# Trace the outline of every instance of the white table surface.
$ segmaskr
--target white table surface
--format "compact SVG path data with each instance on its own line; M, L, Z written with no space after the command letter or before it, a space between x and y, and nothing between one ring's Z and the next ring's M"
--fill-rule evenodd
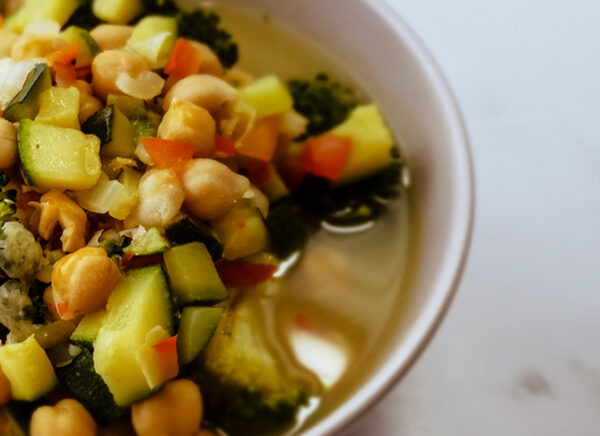
M476 225L470 259L457 296L447 318L427 351L392 393L354 426L347 436L494 435L600 435L600 190L600 3L596 0L389 0L428 46L446 74L463 109L472 142L476 173L477 195Z

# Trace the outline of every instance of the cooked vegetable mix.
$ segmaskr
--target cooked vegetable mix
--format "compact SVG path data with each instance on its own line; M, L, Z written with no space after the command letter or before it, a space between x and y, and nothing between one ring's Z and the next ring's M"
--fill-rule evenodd
M376 105L362 102L351 89L320 73L313 79L284 80L273 74L255 78L236 67L239 47L213 11L180 11L171 0L25 0L21 8L4 19L0 59L0 405L13 434L96 435L101 427L120 426L137 435L190 435L216 428L235 434L290 426L298 412L320 389L266 332L267 316L249 295L267 295L300 256L311 235L321 228L351 228L372 222L386 210L388 201L400 195L403 163L391 133Z

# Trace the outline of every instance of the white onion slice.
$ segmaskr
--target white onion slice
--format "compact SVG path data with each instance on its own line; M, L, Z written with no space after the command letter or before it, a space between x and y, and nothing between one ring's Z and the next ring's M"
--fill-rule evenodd
M160 95L166 81L156 73L148 71L144 71L136 78L132 78L128 73L121 73L117 79L116 84L118 89L127 95L144 100L148 100Z

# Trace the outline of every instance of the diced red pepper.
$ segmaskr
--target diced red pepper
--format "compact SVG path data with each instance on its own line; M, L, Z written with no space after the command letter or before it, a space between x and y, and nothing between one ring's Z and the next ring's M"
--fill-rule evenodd
M352 148L352 142L350 139L327 134L318 137L307 139L302 156L302 164L305 171L314 175L334 181L340 178L344 171Z
M192 159L198 150L191 145L180 141L167 140L158 138L142 138L142 143L154 162L157 168L161 169L170 168L178 171L182 169L186 162Z
M235 155L235 144L231 141L217 134L215 143L216 149L217 157L230 157Z
M271 176L268 164L260 162L252 165L248 168L248 176L251 182L256 186L260 188L268 184L271 180Z
M272 159L277 147L280 123L280 119L277 115L261 119L255 123L254 127L240 145L236 146L236 151L240 154L260 160L264 162L268 162Z
M226 287L253 287L265 282L271 278L277 270L277 266L268 264L255 264L243 259L238 259L234 260L222 260L216 263L216 268L219 275Z
M181 78L200 72L203 61L202 55L193 45L189 40L183 38L179 38L176 43L172 52L164 69L165 74Z
M61 64L66 65L70 64L72 65L76 59L79 53L79 46L76 42L63 47L60 49L48 55L48 59L52 65L57 64Z
M176 335L158 343L153 346L157 353L159 365L165 381L177 377L179 370L177 347L177 335Z
M58 303L57 306L58 314L62 317L69 312L69 307L68 303L64 302L60 302L62 303Z

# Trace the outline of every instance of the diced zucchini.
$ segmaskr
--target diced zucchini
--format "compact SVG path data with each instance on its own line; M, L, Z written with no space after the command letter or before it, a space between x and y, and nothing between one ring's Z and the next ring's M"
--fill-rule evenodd
M104 309L98 311L84 316L79 323L71 335L70 340L76 344L89 349L93 349L93 346L106 313Z
M29 185L44 190L53 188L64 189L87 189L93 187L99 179L101 172L101 164L99 154L100 142L96 136L86 135L77 130L52 126L29 120L23 120L20 125L18 136L18 144L19 154L23 169L24 178Z
M282 113L292 109L293 105L293 99L286 86L277 76L269 75L253 82L241 90L240 95L242 99L251 105L256 109L256 118L258 119Z
M107 106L113 105L121 111L125 116L131 120L142 117L146 115L148 111L145 101L134 97L122 95L110 94L107 98Z
M128 47L138 53L148 61L153 69L164 68L176 42L178 29L177 22L175 18L163 16L147 16L140 21L136 26L127 44Z
M69 26L61 35L64 40L70 43L75 43L79 45L79 50L74 67L78 68L90 66L95 56L101 52L100 48L96 42L87 30L76 26Z
M157 228L151 228L138 238L134 238L129 246L124 248L124 252L132 251L136 256L143 256L156 254L164 252L168 250L170 246L169 242L164 237Z
M80 5L80 0L26 0L23 6L14 14L9 17L6 21L6 26L15 33L20 33L30 24L36 21L43 20L49 20L57 22L62 26L67 22L70 17Z
M268 166L269 176L269 182L265 185L260 188L262 192L266 195L270 203L272 204L280 200L289 196L290 192L273 164L269 162Z
M44 92L41 96L40 103L40 110L35 120L39 122L56 126L74 129L80 129L79 122L80 92L77 88L73 87L66 88L52 87Z
M113 105L110 105L92 115L82 126L82 131L86 133L98 136L101 142L101 155L105 157L129 157L133 156L135 150L134 135L134 129L129 119L117 108Z
M52 82L49 67L45 64L38 64L29 74L22 89L7 106L3 116L8 120L14 122L24 119L34 119L39 111L40 105L40 97L43 92L51 88Z
M255 208L240 204L233 209L225 218L212 223L220 241L224 244L223 257L226 259L231 260L252 255L260 251L266 247L268 243L267 231L261 214L259 210Z
M200 242L193 242L188 244L177 246L172 248L164 254L164 261L175 300L178 305L186 305L217 302L228 298L228 293L219 276L209 253L204 244Z
M102 173L96 185L90 189L77 191L76 194L78 202L83 208L89 211L100 214L108 213L113 217L120 220L124 220L136 206L138 201L137 187L127 187L117 180L110 180L106 174Z
M206 226L202 227L192 222L188 217L173 224L166 228L166 237L175 244L180 245L192 242L202 242L206 247L210 254L213 261L217 261L222 257L223 247L221 243L212 235L210 228Z
M109 298L106 308L107 312L95 342L93 357L95 370L102 378L109 388L119 406L125 407L150 395L157 387L150 384L143 369L146 364L138 360L138 355L143 355L147 345L146 336L158 326L170 335L174 335L174 309L168 284L160 265L129 270Z
M0 109L5 110L8 106L21 91L23 88L30 74L30 73L40 64L32 61L26 61L16 62L9 58L1 58L0 63Z
M139 15L143 10L143 5L141 0L93 0L92 7L93 12L99 19L115 24L127 24Z
M54 370L50 361L44 350L38 343L33 335L23 342L0 346L0 367L10 382L11 386L12 399L22 401L33 401L42 397L50 392L57 384L57 379Z
M59 379L101 425L106 425L117 419L125 410L116 404L113 396L101 377L94 371L94 363L92 353L87 349L83 348L80 354L74 358L70 364L56 368L56 373Z
M394 145L394 138L375 104L356 107L345 122L330 131L331 134L352 139L352 148L344 171L337 183L343 184L359 180L387 167L392 161L392 149Z
M180 321L177 342L177 346L180 364L183 365L188 365L199 355L209 342L215 331L224 312L224 308L206 307L186 307L183 311Z

